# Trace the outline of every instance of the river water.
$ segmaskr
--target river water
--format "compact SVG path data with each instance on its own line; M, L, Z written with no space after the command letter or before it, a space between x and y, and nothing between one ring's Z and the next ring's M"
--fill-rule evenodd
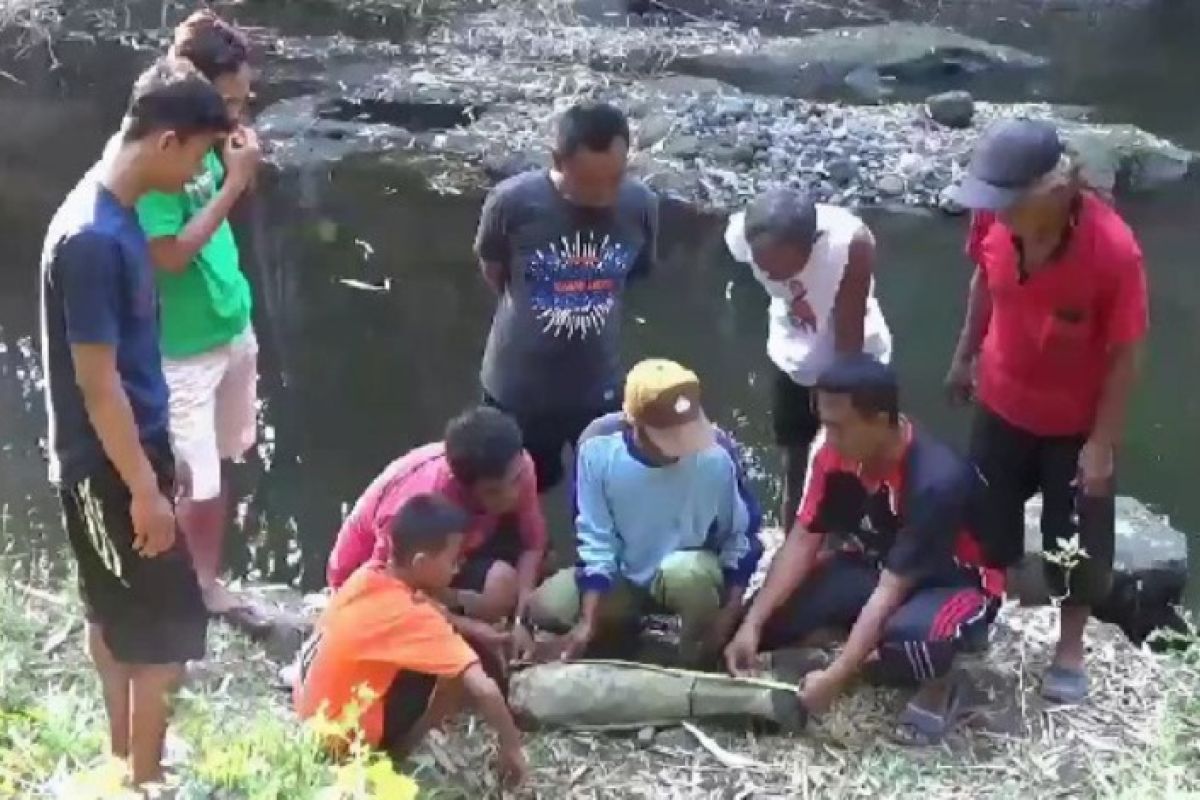
M344 508L384 463L411 446L437 438L444 420L477 397L477 366L493 303L475 269L470 248L480 197L431 195L418 177L367 157L327 167L265 176L258 195L237 220L247 270L256 289L256 325L263 348L263 472L244 487L241 517L250 545L237 536L229 560L236 571L315 586ZM0 81L0 103L7 123L0 128L0 238L8 254L0 262L0 550L45 554L57 562L63 542L38 447L45 429L35 359L37 259L46 222L64 193L93 160L119 116L129 80L150 55L120 47L74 44L58 48L59 69L50 74L44 52L7 65L25 84ZM669 206L665 212L661 269L633 291L625 335L626 356L659 355L680 359L702 373L710 416L733 431L758 456L760 493L773 508L775 460L770 450L764 298L749 276L724 254L721 221ZM1170 515L1178 528L1200 532L1200 497L1192 483L1200 434L1200 270L1200 184L1192 182L1121 202L1144 245L1152 283L1153 325L1146 375L1134 405L1121 470L1122 489ZM971 33L1051 56L1055 66L1028 91L1048 100L1094 105L1101 120L1135 123L1200 150L1200 117L1195 108L1195 76L1200 73L1200 9L1194 3L1161 0L1135 10L1048 17L971 13L945 20ZM868 215L880 243L879 292L894 332L907 405L924 423L961 442L968 415L945 408L939 386L960 320L968 269L961 253L965 221L914 212ZM343 277L389 289L370 292L341 283ZM564 526L560 497L550 517Z

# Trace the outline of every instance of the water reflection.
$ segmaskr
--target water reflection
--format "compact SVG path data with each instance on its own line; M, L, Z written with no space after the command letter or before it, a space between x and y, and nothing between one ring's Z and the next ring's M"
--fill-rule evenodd
M238 571L316 585L345 504L398 452L438 437L444 420L478 396L477 368L493 304L469 252L479 197L429 195L418 175L395 164L365 158L269 178L236 222L255 292L256 325L263 348L263 473L256 482L248 469L239 515L252 543L230 555ZM84 53L56 80L31 78L28 86L0 86L0 102L21 124L0 139L6 179L0 195L0 232L8 253L0 274L0 547L54 551L60 539L38 447L45 425L27 354L36 325L35 272L43 228L58 201L95 155L120 111L125 83L142 57L116 51ZM694 365L705 380L707 403L714 417L759 454L758 487L766 500L775 496L768 410L765 299L748 274L724 254L720 221L669 207L664 214L663 262L658 273L632 291L625 342L627 359L653 353ZM1200 246L1200 187L1193 183L1125 204L1146 249L1151 276L1154 320L1146 378L1136 401L1122 469L1123 489L1170 512L1183 529L1200 530L1200 498L1192 488L1193 442L1200 440L1200 380L1192 366L1200 333L1200 276L1192 265ZM881 244L880 295L894 332L908 406L933 429L961 440L967 415L948 411L940 398L940 381L957 332L968 269L961 255L962 222L912 213L870 215ZM1107 56L1115 34L1109 26L1073 34L1057 87L1064 97L1101 99L1109 115L1152 127L1200 147L1200 122L1177 102L1198 62L1171 18L1149 14L1126 33L1134 43L1154 39L1153 68L1132 69L1115 85ZM554 512L560 537L568 533L562 512ZM1187 18L1192 42L1200 29L1194 14Z

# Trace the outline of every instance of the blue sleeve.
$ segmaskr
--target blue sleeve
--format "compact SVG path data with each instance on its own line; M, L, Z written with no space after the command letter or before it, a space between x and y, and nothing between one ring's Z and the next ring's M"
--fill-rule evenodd
M604 488L601 460L603 449L591 445L594 441L581 447L577 459L576 482L576 499L577 509L576 526L578 561L575 578L581 590L605 592L611 588L617 573L618 540L609 504Z
M53 280L57 285L63 305L68 343L75 344L117 344L119 337L119 326L122 290L122 260L116 243L99 234L83 233L68 238L59 244L54 256Z
M736 568L726 573L726 584L745 587L756 570L764 552L761 537L763 518L762 507L750 486L748 478L737 442L723 430L717 429L717 441L726 451L735 466L738 497L745 509L747 520L745 536L747 548Z
M740 495L737 484L736 463L729 459L722 462L723 474L721 478L724 485L719 488L721 498L715 523L709 539L713 547L717 550L726 586L747 585L749 574L743 575L744 564L750 548L747 533L750 521L748 510Z

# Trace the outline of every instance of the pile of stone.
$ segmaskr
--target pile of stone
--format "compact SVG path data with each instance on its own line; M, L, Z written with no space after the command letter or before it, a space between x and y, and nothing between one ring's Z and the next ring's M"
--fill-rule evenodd
M710 22L678 27L597 27L499 12L468 18L404 52L391 43L277 38L268 77L275 82L302 82L316 91L276 103L261 118L262 129L274 143L272 158L282 166L331 161L356 153L381 153L429 168L438 188L457 192L548 161L548 140L555 114L583 97L607 100L627 109L636 130L634 168L659 192L705 208L726 210L766 187L784 184L806 189L820 200L853 206L877 204L949 208L942 198L964 164L980 130L994 117L1020 115L1057 119L1076 145L1092 183L1105 190L1122 181L1134 188L1148 188L1187 175L1194 155L1133 126L1095 126L1081 120L1079 110L1036 104L979 104L961 90L931 97L925 102L866 104L810 99L823 93L878 94L920 85L923 73L953 64L964 70L1035 69L1042 59L930 26L893 24L828 31L804 37L769 39Z

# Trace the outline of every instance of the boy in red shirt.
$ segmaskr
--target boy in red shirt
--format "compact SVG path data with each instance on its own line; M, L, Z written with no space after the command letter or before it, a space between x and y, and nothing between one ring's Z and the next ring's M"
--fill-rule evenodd
M1069 573L1047 562L1052 589L1067 598L1062 606L1059 642L1043 683L1043 696L1055 702L1076 703L1087 697L1083 636L1091 608L1109 593L1114 542L1114 452L1120 440L1128 398L1136 379L1140 344L1148 329L1147 289L1141 251L1132 232L1105 200L1084 188L1054 126L1044 121L1005 119L994 124L981 139L954 199L974 212L967 250L975 266L963 329L946 382L954 400L974 397L979 407L972 436L972 457L986 480L987 522L979 532L991 561L1000 566L1015 564L1023 555L1024 505L1037 491L1043 495L1043 552L1056 551L1058 540L1076 536L1087 555Z
M456 570L470 516L443 498L423 493L408 500L390 523L391 555L388 564L360 569L339 589L300 656L300 679L295 692L296 711L305 719L320 714L339 722L350 704L361 703L364 707L356 710L362 738L398 758L407 756L428 731L461 709L464 694L499 737L500 770L510 783L522 783L528 770L518 731L499 688L485 672L472 648L456 633L442 607L431 598L447 589ZM365 703L359 698L364 689L368 694ZM333 742L334 750L345 743Z

